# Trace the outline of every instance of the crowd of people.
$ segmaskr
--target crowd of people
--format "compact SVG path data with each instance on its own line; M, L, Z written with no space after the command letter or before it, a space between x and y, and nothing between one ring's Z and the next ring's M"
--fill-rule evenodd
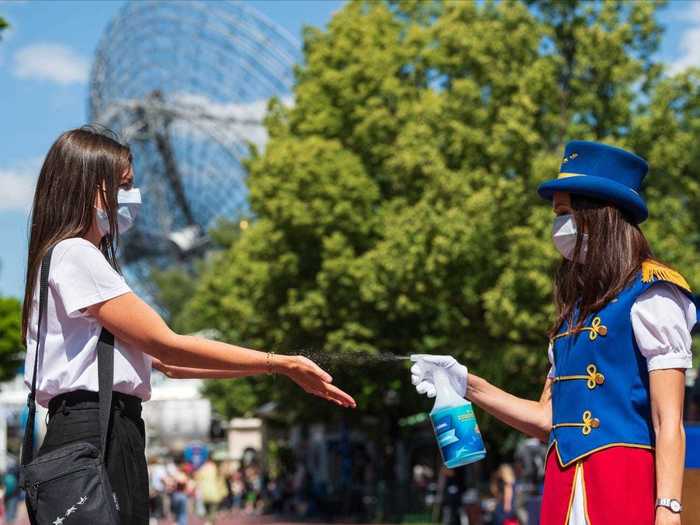
M521 439L516 449L513 462L500 464L492 472L487 490L480 490L476 487L465 482L461 469L451 470L443 467L437 480L436 485L433 520L444 525L537 525L539 521L539 510L542 494L546 447L536 439Z
M272 475L256 461L244 465L239 462L207 460L199 466L179 460L153 457L149 463L150 510L153 525L162 520L172 520L178 525L187 525L190 517L197 516L205 519L208 524L213 524L216 518L240 513L253 514L274 514L304 518L319 515L319 498L309 471L302 464L298 464L295 472Z
M270 507L270 503L275 491L275 481L268 478L257 463L238 467L232 462L216 462L209 459L195 469L193 464L181 461L152 458L149 465L150 507L152 522L156 523L161 519L171 518L178 525L186 525L190 516L197 515L206 518L208 523L212 523L217 515L235 510L250 513L261 513Z
M171 523L178 525L187 525L194 515L204 519L206 523L213 524L216 518L240 512L251 514L278 513L303 515L308 506L301 494L305 491L304 486L293 479L283 482L280 478L269 477L256 461L243 467L231 462L216 462L209 459L195 468L194 464L176 458L152 457L149 463L150 512L152 524ZM19 485L19 471L14 461L0 477L0 522L8 525L16 523L24 525L27 519L24 504L25 493Z

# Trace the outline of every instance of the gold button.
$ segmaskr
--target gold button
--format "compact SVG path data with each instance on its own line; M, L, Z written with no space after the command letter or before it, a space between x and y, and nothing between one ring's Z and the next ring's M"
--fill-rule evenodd
M605 382L605 378L603 374L599 373L597 373L595 377L595 381L597 385L601 385Z
M600 425L600 420L597 418L593 418L590 423L590 426L593 428L598 428Z
M598 327L597 331L601 336L605 336L607 333L607 327L602 325Z

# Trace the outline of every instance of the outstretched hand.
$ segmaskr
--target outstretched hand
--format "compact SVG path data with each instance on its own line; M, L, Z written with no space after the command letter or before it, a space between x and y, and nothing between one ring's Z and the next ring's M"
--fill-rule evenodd
M459 363L454 357L446 355L418 354L414 354L409 357L415 363L411 368L412 382L416 387L417 392L421 394L425 394L430 398L435 397L436 391L433 375L433 371L435 367L441 367L446 371L453 389L461 396L466 396L468 377L468 372L467 367Z
M308 358L301 356L285 356L287 360L282 372L295 382L306 392L317 396L344 407L349 408L356 408L356 403L351 396L332 384L332 378L330 375Z

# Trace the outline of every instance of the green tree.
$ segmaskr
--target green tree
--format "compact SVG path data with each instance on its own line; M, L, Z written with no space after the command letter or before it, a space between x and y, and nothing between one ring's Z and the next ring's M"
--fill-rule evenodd
M177 326L179 316L183 307L188 301L195 289L195 281L193 278L196 274L193 270L180 267L175 267L163 269L154 267L149 271L148 278L153 286L153 302L159 307L167 321Z
M0 298L0 381L5 381L13 378L22 362L24 349L22 344L20 335L21 331L21 304L16 298Z
M0 17L0 38L1 40L2 32L5 30L9 27L9 23L1 16Z
M653 218L643 227L661 257L678 266L698 286L698 152L682 149L697 138L697 75L663 78L662 67L651 59L661 36L653 3L509 1L487 2L350 2L333 17L326 30L307 28L304 35L305 65L298 67L292 109L272 100L266 124L270 139L264 152L254 151L248 165L252 224L207 265L182 316L187 329L216 328L225 340L286 352L312 347L345 364L331 370L337 382L357 396L362 413L397 418L427 407L412 390L405 368L395 366L351 366L379 353L451 353L483 376L517 394L533 397L540 392L546 372L546 330L552 321L551 278L557 257L550 238L552 213L536 194L537 184L557 174L563 143L570 138L593 139L633 147L655 164L648 186ZM289 417L322 417L327 406L301 395L286 382L249 381L248 393L282 402ZM512 445L507 428L482 415L479 420L492 447ZM237 395L223 383L211 392L218 398ZM225 403L229 416L241 410L230 400Z

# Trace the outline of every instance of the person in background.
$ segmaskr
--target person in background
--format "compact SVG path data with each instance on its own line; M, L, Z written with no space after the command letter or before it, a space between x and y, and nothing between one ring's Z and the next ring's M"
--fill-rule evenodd
M442 487L441 505L442 509L442 525L460 525L461 518L462 495L464 488L464 478L462 469L456 470L441 466L440 480Z
M220 466L220 474L224 482L226 492L221 504L221 510L231 511L233 507L233 498L232 481L235 468L230 461L223 461Z
M199 496L204 504L207 522L210 525L214 520L219 509L221 503L226 494L226 487L217 465L210 457L194 474L194 478Z
M230 480L229 479L231 498L231 509L240 510L242 507L243 498L245 493L245 483L242 468L236 468L231 471Z
M540 523L539 513L544 475L546 455L547 450L545 445L535 438L524 438L517 444L514 456L514 470L516 479L514 489L514 511L521 525L531 525Z
M253 513L260 513L264 502L265 483L264 479L264 475L260 466L257 462L252 462L245 470L249 485L249 489L246 505L248 512Z
M176 525L188 525L188 516L189 512L188 497L190 490L189 484L191 483L188 477L182 472L178 472L173 480L174 484L174 488L171 497L171 509Z
M292 483L294 496L294 512L299 517L306 517L313 514L315 510L311 492L311 485L312 479L311 475L303 461L298 460L296 464Z
M149 459L148 474L149 472L149 501L150 515L151 519L163 519L165 516L164 502L165 498L165 479L167 476L166 466L155 456L151 456Z
M512 466L508 464L501 464L492 476L491 491L497 502L493 517L493 525L519 525L514 510L514 495L515 475Z

